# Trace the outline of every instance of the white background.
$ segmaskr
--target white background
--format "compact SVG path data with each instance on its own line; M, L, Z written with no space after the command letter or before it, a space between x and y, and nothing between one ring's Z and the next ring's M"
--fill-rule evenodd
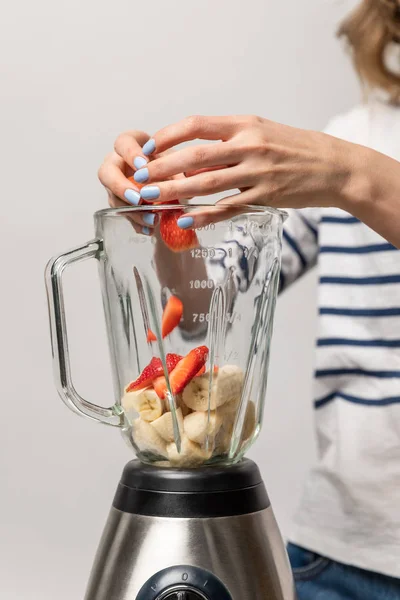
M322 129L331 116L350 107L358 98L357 82L333 32L346 4L318 0L214 0L92 1L11 0L2 3L0 26L0 131L1 199L0 203L1 291L1 333L0 528L0 594L3 599L66 600L83 598L86 580L121 470L130 456L117 431L91 423L70 413L58 398L53 385L43 270L48 257L93 237L92 213L105 205L105 196L95 175L102 158L111 148L117 133L129 128L144 128L151 133L167 123L194 113L214 114L253 113L305 128ZM314 456L311 401L315 295L315 277L312 273L279 300L264 431L252 453L261 467L282 529L287 535L304 476ZM67 276L69 312L77 387L91 400L111 405L111 387L100 297L94 265L86 265Z

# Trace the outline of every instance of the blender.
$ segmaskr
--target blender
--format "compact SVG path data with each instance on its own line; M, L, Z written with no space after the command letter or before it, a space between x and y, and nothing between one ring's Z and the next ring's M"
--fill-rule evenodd
M279 282L282 228L286 214L273 209L251 206L229 209L229 217L216 205L191 204L186 206L164 205L101 210L95 214L95 239L49 261L46 273L55 378L60 397L76 413L118 428L135 457L123 470L93 567L85 596L85 600L295 600L295 590L287 555L257 464L243 457L259 435L263 417L274 312ZM63 272L68 265L91 257L98 261L116 399L110 408L82 398L72 382L63 294ZM205 226L184 232L177 227L177 218L195 211L208 215ZM138 224L138 217L148 210L156 214L154 235L144 235Z

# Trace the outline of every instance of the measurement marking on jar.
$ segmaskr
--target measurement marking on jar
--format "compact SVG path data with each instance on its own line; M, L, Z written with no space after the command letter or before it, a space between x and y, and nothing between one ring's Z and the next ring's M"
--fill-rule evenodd
M198 231L202 231L215 230L215 225L216 224L212 223L198 228L195 229Z
M210 314L208 313L193 313L193 322L198 322L200 323L209 322L210 316Z
M254 248L248 248L244 247L242 250L242 253L245 258L249 258L253 252L254 250ZM232 258L232 257L234 253L232 248L228 248L227 252L229 257ZM236 255L236 252L235 253Z
M196 249L192 249L191 252L191 256L194 258L214 258L216 253L215 249L213 248L198 248Z
M202 323L206 322L209 323L210 319L210 313L193 313L193 322L197 322ZM225 319L229 324L233 324L236 321L241 321L241 313L235 312L231 313L226 313L225 315Z
M191 289L211 289L215 286L213 280L190 280L189 284Z
M238 360L239 356L239 354L237 351L233 351L233 350L229 352L224 354L224 361L228 363L229 361L233 361Z

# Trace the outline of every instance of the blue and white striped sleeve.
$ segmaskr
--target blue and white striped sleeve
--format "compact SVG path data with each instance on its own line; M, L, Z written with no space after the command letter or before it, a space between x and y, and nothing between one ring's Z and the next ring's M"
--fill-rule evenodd
M316 264L318 252L318 230L320 209L311 209L293 210L287 211L289 216L284 226L282 246L282 264L280 284L280 292L287 287ZM251 283L258 267L259 259L264 241L263 237L255 232L236 231L233 239L227 238L218 249L216 257L207 259L207 271L215 282L224 281L227 271L234 270L238 292L245 292Z
M308 208L299 210L288 210L289 216L284 225L282 247L282 265L281 272L280 291L286 288L304 274L316 264L318 255L318 232L320 217L320 208Z

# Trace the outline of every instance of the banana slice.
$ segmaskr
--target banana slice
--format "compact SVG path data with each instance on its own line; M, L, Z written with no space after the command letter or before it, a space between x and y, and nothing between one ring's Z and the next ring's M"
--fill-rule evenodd
M180 408L182 405L182 396L181 394L177 394L175 397L176 408ZM171 410L169 399L167 396L164 400L165 406L165 410L166 412Z
M138 448L141 452L148 452L164 458L168 457L166 445L165 441L161 438L155 429L147 422L140 418L138 418L133 422L132 433L133 440Z
M163 402L152 388L146 389L134 392L127 392L122 399L121 403L126 413L127 412L136 411L144 421L151 422L159 418L163 413L164 405L163 407Z
M197 444L193 442L184 434L181 440L181 452L179 453L175 443L167 444L167 450L168 456L171 466L188 467L198 466L202 464L210 458L212 453L211 450L206 451Z
M174 433L172 413L171 412L167 412L150 424L155 429L162 439L169 443L174 442L175 438ZM184 422L182 412L179 407L176 412L178 423L179 429L181 433L183 432Z
M242 371L239 367L231 365L227 365L220 368L218 373L213 376L213 381L211 393L209 383L210 385L209 372L194 378L186 387L183 392L183 402L192 410L204 412L209 410L214 410L218 407L231 402L239 402L243 385L244 376Z
M190 414L184 418L184 432L191 441L200 444L204 444L206 440L207 436L212 443L222 424L222 417L216 411L208 412L203 412L197 411Z
M215 439L215 451L218 452L224 453L228 451L230 447L236 415L235 411L226 412L225 405L219 409L222 421L222 425ZM247 407L241 438L241 443L245 442L253 436L256 426L256 408L254 402L250 401Z
M247 408L246 413L243 430L242 439L244 441L246 441L254 434L256 426L256 408L254 402L250 401Z

